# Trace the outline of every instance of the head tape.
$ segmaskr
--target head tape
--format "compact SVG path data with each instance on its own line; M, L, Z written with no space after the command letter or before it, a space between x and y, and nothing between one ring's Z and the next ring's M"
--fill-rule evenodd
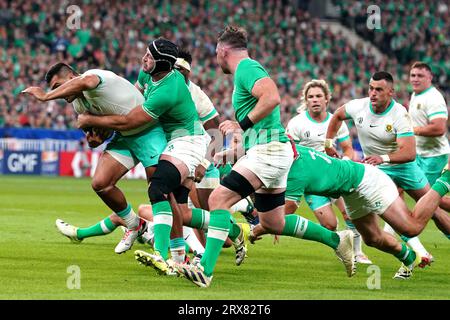
M168 40L162 38L158 38L150 43L148 47L149 50L152 55L155 62L154 66L152 70L148 73L152 75L159 73L159 72L170 71L173 69L175 63L178 56L178 48L175 44Z

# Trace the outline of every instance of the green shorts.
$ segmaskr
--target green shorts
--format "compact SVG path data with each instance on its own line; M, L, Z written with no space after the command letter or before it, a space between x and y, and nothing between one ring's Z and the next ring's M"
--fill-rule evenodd
M232 164L228 163L226 165L218 167L219 172L220 176L220 179L222 179L222 178L230 173L232 169Z
M128 169L132 168L140 162L145 167L153 166L157 164L160 156L167 144L165 133L161 126L158 124L136 134L128 136L124 136L117 132L115 134L112 140L108 144L105 151L107 152Z
M416 161L390 166L379 165L378 168L387 174L395 183L399 187L405 190L418 190L424 188L428 182L427 178L424 173L419 167Z
M434 184L437 178L439 178L441 174L443 169L448 162L448 154L438 156L434 157L425 157L417 156L416 159L418 165L424 173L430 185Z
M329 205L332 203L332 199L328 197L315 195L305 194L304 197L306 202L310 208L310 209L314 211L319 209L327 205Z
M214 164L210 164L210 165L207 169L205 173L205 177L208 178L215 178L219 179L220 177L220 173L219 169L214 166Z

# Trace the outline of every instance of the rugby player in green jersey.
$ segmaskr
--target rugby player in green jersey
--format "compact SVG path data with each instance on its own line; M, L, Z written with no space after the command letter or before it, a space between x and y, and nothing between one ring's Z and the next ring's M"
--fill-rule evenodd
M205 252L199 264L180 264L175 266L189 280L201 287L207 287L211 284L214 268L225 240L235 229L230 223L230 207L237 202L255 192L255 206L259 214L259 222L273 234L282 234L300 238L304 235L296 232L301 218L296 215L285 216L284 207L287 175L294 157L294 152L280 119L280 97L276 85L264 68L256 61L249 57L247 49L247 33L242 28L227 26L219 37L216 50L217 61L224 73L234 75L234 85L232 102L237 122L225 121L219 127L224 136L238 130L243 131L243 145L247 153L235 163L230 173L221 181L221 185L211 193L209 201L211 213ZM336 233L311 222L311 229L317 228L313 233L318 238L327 238L345 264L349 276L354 275L353 233L348 230ZM239 264L245 259L245 245L236 259ZM219 159L217 153L214 160Z
M393 255L403 263L400 269L393 278L404 279L411 277L413 268L420 263L420 256L403 243L399 242L395 237L381 229L378 224L378 215L398 232L410 237L417 236L424 228L438 206L441 197L449 191L450 185L450 172L445 170L428 192L418 201L413 211L409 211L404 201L400 196L394 183L383 171L371 165L333 158L307 147L297 146L299 156L294 162L289 173L286 192L286 198L288 202L297 202L303 194L314 194L336 198L342 196L345 201L348 214L366 244ZM259 225L254 228L250 236L251 242L266 232L263 226ZM298 225L298 228L307 228L308 222Z

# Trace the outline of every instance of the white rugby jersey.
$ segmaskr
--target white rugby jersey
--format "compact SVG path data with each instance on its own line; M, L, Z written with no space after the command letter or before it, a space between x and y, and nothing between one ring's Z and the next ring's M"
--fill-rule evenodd
M321 152L325 152L324 143L325 143L327 130L331 119L332 114L328 112L324 121L318 122L312 118L307 110L305 110L290 120L285 131L294 139L294 142L304 146L309 147ZM349 131L345 122L343 122L337 133L335 141L341 142L349 139Z
M398 147L396 139L402 137L413 136L412 124L407 111L405 107L397 102L393 99L388 107L383 113L379 114L374 113L369 97L361 99L355 99L348 102L344 105L345 111L347 118L352 118L357 129L358 137L364 156L389 154L396 151Z
M219 116L212 102L209 98L199 86L195 84L191 81L189 81L188 87L196 107L199 118L202 123L204 123L213 118Z
M435 87L432 86L418 94L413 93L410 100L409 109L409 113L414 127L420 127L428 125L431 120L438 118L448 118L448 111L446 103L443 96ZM415 136L416 144L417 154L423 157L432 157L450 153L450 149L448 140L445 133L444 135L437 137L433 137Z
M83 75L90 74L94 74L99 77L100 82L96 88L89 90L83 91L84 98L78 98L73 101L73 106L76 113L80 114L87 111L93 114L100 115L126 115L135 107L144 103L144 97L135 86L125 79L117 75L111 71L96 69L92 69L85 72ZM127 131L121 133L125 135L129 135L134 134L143 130L152 124L151 123L139 128Z

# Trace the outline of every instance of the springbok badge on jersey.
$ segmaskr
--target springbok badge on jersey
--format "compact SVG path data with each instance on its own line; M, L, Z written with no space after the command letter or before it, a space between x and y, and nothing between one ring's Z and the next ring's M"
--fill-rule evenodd
M391 133L393 129L393 126L391 124L387 124L385 128L386 132Z

